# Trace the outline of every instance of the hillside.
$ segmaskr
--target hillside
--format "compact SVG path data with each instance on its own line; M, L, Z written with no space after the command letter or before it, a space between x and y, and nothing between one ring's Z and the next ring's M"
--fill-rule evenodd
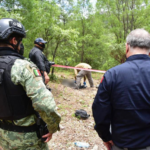
M50 82L49 84L52 89L53 94L58 108L57 109L59 113L60 113L62 117L61 126L61 131L54 134L52 139L49 143L50 150L73 150L80 149L75 146L74 147L74 142L78 141L82 142L86 142L90 144L89 150L103 150L105 149L101 140L98 136L94 129L94 120L93 120L91 107L96 93L97 92L97 88L90 88L89 86L85 89L76 90L65 86L60 83L54 83ZM74 114L75 110L79 110L77 109L82 109L86 110L89 115L90 113L90 117L86 120L81 120L75 117ZM73 78L73 74L56 73L57 77L61 78L65 78L69 79ZM98 74L94 77L96 78L98 77L99 79L94 79L94 81L95 87L98 83L99 85L100 77L101 75Z

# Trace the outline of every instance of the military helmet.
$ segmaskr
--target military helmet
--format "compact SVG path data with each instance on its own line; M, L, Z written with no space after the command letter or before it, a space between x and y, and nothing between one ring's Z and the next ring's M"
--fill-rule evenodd
M24 38L26 35L25 29L23 25L18 21L14 19L8 18L2 18L4 19L0 19L0 40L6 40L13 34L20 36L22 38Z

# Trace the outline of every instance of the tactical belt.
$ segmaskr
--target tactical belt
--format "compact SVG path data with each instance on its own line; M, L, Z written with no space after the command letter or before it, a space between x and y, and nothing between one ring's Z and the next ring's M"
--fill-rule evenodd
M0 128L8 131L19 132L23 132L24 133L29 132L33 132L37 131L37 126L35 123L34 125L25 127L26 126L17 126L11 123L1 122L0 120Z

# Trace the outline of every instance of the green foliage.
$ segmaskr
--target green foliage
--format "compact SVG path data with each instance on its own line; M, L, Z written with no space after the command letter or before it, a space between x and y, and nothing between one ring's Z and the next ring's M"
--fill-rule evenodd
M56 64L75 66L77 64L81 62L85 62L90 64L94 69L108 70L108 69L125 61L125 45L124 45L127 34L132 30L136 28L144 28L150 31L150 0L97 0L96 6L94 7L91 0L29 0L0 0L0 18L5 18L7 17L16 19L22 22L28 32L27 31L27 36L23 41L25 48L25 52L24 56L28 57L30 51L34 45L33 43L36 38L40 37L44 38L47 42L44 52L50 61L54 60ZM51 76L51 80L57 81L56 76Z
M55 74L50 74L49 77L51 82L59 82L59 80Z

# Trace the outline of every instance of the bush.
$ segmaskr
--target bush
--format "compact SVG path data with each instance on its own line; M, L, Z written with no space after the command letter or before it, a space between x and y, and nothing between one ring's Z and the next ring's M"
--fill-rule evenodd
M49 75L50 81L55 82L59 82L59 81L58 77L54 74L51 74Z

